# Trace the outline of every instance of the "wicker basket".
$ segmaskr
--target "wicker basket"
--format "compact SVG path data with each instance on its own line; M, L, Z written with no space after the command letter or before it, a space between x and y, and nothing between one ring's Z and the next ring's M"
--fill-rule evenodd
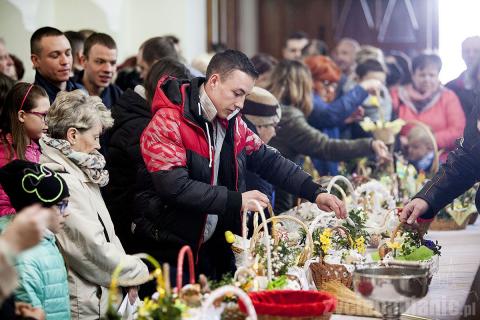
M436 217L431 223L429 227L430 230L437 231L447 231L464 230L469 222L469 218L467 219L460 225L455 222L455 220L451 219L440 218Z
M310 264L310 268L312 275L313 280L317 289L321 289L323 283L334 280L338 281L344 285L348 288L351 288L353 279L351 274L344 265L340 264L329 264L324 262L321 257L319 262L313 262ZM340 226L332 228L332 232L334 231L341 230L348 239L349 243L353 243L348 230ZM313 232L312 227L309 231Z
M367 300L363 298L357 294L352 290L348 288L341 283L337 281L331 281L322 283L321 290L329 293L333 295L337 300L337 306L334 313L337 314L357 316L372 317L381 317L380 313L374 309L372 302Z
M423 261L408 261L398 260L388 261L388 265L395 265L402 266L406 268L420 268L424 269L426 268L429 270L428 275L428 284L430 284L434 274L438 271L439 260L437 255L429 260ZM390 241L393 242L401 229L406 225L401 221L391 234ZM408 225L408 227L413 229L423 238L424 233L422 230L422 226L416 225ZM380 247L379 248L379 255L382 260L387 252Z
M473 213L469 213L471 214L466 214L465 218L462 220L461 224L459 224L451 217L445 217L447 218L436 216L434 219L431 223L429 227L430 230L439 231L450 231L461 230L465 229ZM448 209L443 209L446 210L448 215ZM462 210L458 210L459 212L462 211ZM468 209L463 209L463 210L467 210ZM455 209L451 209L449 210L453 210Z
M232 249L235 257L237 269L250 267L252 261L251 252L250 248L238 248L232 245ZM264 237L269 240L269 232L267 226L267 220L263 209L259 203L255 200L250 200L249 203L251 202L255 204L258 209L254 216L254 226L256 226L253 230L258 229L258 217L260 217L262 221L262 225L265 229ZM247 239L248 230L247 225L247 215L248 211L246 208L243 212L242 223L242 235L243 243L246 244L248 240ZM267 276L269 282L272 278L271 253L270 246L266 246L267 264ZM273 218L273 209L270 213ZM255 235L255 230L252 234ZM271 210L271 207L268 208ZM250 243L252 242L250 239Z
M266 224L271 222L274 226L276 222L286 221L294 222L296 223L305 230L307 237L304 249L303 249L298 258L297 266L303 266L305 263L311 256L313 252L313 239L306 224L297 218L292 216L282 215L278 215L268 219L262 224L258 226L254 229L252 237L250 243L250 252L253 252L256 244L258 241L260 236L260 232L266 228ZM267 247L267 255L271 254L270 250L268 250L269 246L265 246ZM276 229L272 226L272 233L273 235ZM271 262L267 264L267 268L271 268ZM268 235L268 231L264 234ZM271 274L271 269L269 271ZM268 262L268 255L267 260Z
M479 214L476 210L474 213L473 212L471 216L470 216L468 224L471 225L475 224L476 221L479 215Z
M249 320L254 320L258 319L255 309L249 296L243 291L237 287L229 285L218 288L213 291L208 297L204 304L203 304L200 316L200 320L209 320L215 317L212 314L214 308L215 302L220 300L226 295L236 295L240 303L238 304L239 308L241 305L241 311L237 308L235 306L224 309L224 312L227 311L227 315L224 315L224 319L234 319L232 318L238 319L242 314L247 315ZM232 312L232 317L228 317L228 312Z
M257 313L258 319L263 320L284 320L288 319L301 320L329 320L336 307L337 300L329 293L314 291L271 290L273 291L251 292L249 295ZM241 303L240 307L243 311L244 307Z

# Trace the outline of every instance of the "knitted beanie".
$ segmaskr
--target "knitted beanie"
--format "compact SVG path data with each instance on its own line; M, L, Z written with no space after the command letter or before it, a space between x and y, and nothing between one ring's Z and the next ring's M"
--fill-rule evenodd
M69 196L68 186L62 177L55 172L45 166L27 161L21 160L14 160L0 169L0 183L10 200L12 207L17 211L35 203L39 203L46 207L50 207L56 204L65 198Z
M243 109L241 111L244 116L255 125L258 126L276 124L280 121L281 115L281 109L277 99L268 91L262 88L258 87L254 87L252 91L246 98Z

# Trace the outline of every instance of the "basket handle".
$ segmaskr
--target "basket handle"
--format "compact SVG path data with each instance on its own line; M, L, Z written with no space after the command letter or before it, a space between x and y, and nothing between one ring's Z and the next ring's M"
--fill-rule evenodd
M157 260L152 256L145 253L140 253L132 255L133 256L145 260L152 264L155 269L150 273L149 277L149 281L155 278L157 282L157 290L161 296L165 295L170 293L170 289L166 286L167 284L164 279L164 274L163 274L161 266ZM118 279L123 268L124 259L115 267L113 272L108 295L108 309L113 308L113 304L119 302L115 300L117 300L118 287Z
M257 212L254 213L253 221L253 225L254 229L258 227L258 219L259 213ZM273 209L270 203L267 206L267 210L269 214L270 218L271 217L275 216Z
M395 238L400 230L405 224L404 222L400 222L394 230L393 230L390 238L391 242L394 242ZM423 239L423 235L420 231L417 224L412 224L411 225L407 225L412 228L419 234L421 239Z
M439 152L437 143L432 131L429 126L424 123L414 119L406 121L407 124L414 125L421 127L422 129L426 131L432 143L434 150L434 157L432 165L430 171L433 175L434 174L439 170Z
M350 194L352 198L353 203L356 203L357 201L353 186L349 180L346 177L339 175L332 177L326 189L328 193L331 193L332 188L334 187L337 189L341 187L336 184L337 181L341 181L345 183ZM344 193L343 191L342 196L345 194L346 195L345 191ZM346 198L344 198L345 203L346 202Z
M201 317L202 320L208 320L207 315L208 317L208 308L210 308L216 300L228 294L232 294L237 295L238 299L242 301L246 308L249 320L257 320L257 315L255 309L251 300L249 296L243 291L237 287L231 285L227 285L219 288L215 290L209 295L202 308Z
M349 231L344 227L342 226L338 226L331 228L332 234L335 231L337 231L337 233L342 234L337 230L341 230L347 238L350 244L351 248L353 248L354 244L354 243Z
M397 226L392 232L392 233L390 237L390 243L394 243L396 237L401 229L405 224L404 222L400 222ZM413 228L419 234L421 239L423 239L423 235L417 225L413 224L412 225L408 225L408 226ZM379 255L382 260L383 258L387 252L383 249L384 245L378 248Z
M268 230L266 224L270 222L274 223L280 220L289 220L295 222L301 226L306 232L307 237L306 242L304 249L301 254L299 260L299 264L303 265L310 257L313 252L313 239L308 227L304 222L292 216L284 215L277 215L279 216L272 217L266 220L266 223L259 226L253 231L253 235L251 239L250 246L250 250L253 251L260 232L262 228L266 230L265 234L268 234Z
M259 213L262 220L262 224L265 229L265 237L269 242L269 236L266 219L263 208L261 206L258 201L252 199L247 202L252 203L257 207L257 212ZM266 246L267 256L267 276L269 282L272 278L272 272L271 253L270 246L268 245ZM247 240L247 212L246 205L243 212L243 216L242 237L245 243ZM243 252L245 262L248 261L249 251L246 247ZM253 240L253 235L252 238Z
M195 278L194 263L193 254L191 249L188 245L184 245L179 252L177 262L177 276L176 280L177 286L177 292L179 292L183 286L182 282L183 280L183 267L185 255L187 255L189 264L189 281L190 285L195 283Z

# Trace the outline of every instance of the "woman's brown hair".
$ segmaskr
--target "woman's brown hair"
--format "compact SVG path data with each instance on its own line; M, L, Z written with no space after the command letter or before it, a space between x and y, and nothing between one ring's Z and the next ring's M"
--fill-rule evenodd
M270 77L270 81L267 88L279 101L281 104L293 106L301 110L306 117L311 113L313 104L312 99L312 79L310 71L307 66L301 62L292 60L283 60L275 66Z
M3 146L8 152L8 156L10 160L13 160L15 153L18 159L25 160L25 153L28 141L24 125L18 120L18 112L21 110L30 111L36 107L36 100L40 97L48 97L47 94L43 88L38 86L23 82L19 82L11 88L5 99L5 103L0 114L0 139ZM7 134L12 134L12 143L11 145L7 139Z

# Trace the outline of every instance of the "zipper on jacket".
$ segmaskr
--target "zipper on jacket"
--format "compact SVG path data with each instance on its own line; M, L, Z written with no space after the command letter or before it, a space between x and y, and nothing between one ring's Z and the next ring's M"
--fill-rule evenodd
M201 248L203 242L205 229L208 216L208 212L205 216L203 225L198 244L196 252L195 263L196 264L198 264L199 254L199 252ZM182 113L182 116L186 122L190 124L200 130L201 130L206 141L207 141L208 138L203 128L189 119L184 115ZM214 164L211 168L211 175L210 184L213 185L213 180ZM213 160L215 156L215 150L213 149L212 152ZM209 148L210 148L214 148L210 146L209 144Z

